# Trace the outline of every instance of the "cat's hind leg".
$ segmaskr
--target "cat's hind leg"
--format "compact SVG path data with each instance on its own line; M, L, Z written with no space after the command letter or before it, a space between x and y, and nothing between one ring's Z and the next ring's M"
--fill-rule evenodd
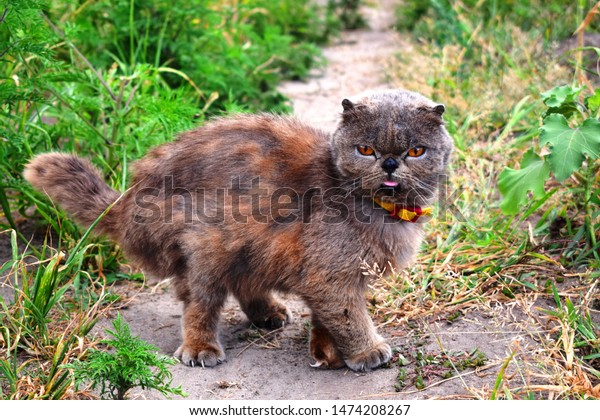
M310 365L316 368L327 369L337 369L345 366L345 363L341 354L336 345L333 337L329 331L320 323L317 318L313 316L312 321L312 325L310 339L310 353L316 363Z
M261 292L255 291L241 290L233 293L239 302L242 309L250 321L256 326L261 328L274 329L282 328L291 321L291 314L287 307L280 302L269 292Z

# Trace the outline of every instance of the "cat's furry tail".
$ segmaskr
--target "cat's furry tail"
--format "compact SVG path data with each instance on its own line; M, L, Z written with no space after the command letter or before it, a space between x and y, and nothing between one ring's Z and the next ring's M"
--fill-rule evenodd
M33 187L47 195L77 221L87 228L112 204L120 197L119 193L108 186L98 171L89 161L70 154L54 152L38 155L25 166L24 177ZM114 237L118 236L119 228L115 225L116 217L110 210L95 227L96 232Z

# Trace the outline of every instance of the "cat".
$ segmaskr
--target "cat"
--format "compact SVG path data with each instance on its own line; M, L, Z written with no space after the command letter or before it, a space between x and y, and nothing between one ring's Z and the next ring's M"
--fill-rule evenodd
M83 226L88 226L110 207L95 229L119 242L129 258L148 272L162 278L171 278L178 298L183 302L182 332L183 342L174 354L187 366L216 366L226 359L218 335L219 314L229 293L235 297L250 321L259 327L280 328L290 321L290 311L271 294L275 291L295 294L305 302L312 312L309 348L315 366L326 368L348 367L355 371L369 371L391 360L391 348L377 332L367 310L365 294L369 279L361 267L362 262L398 268L412 263L422 238L422 224L413 222L426 214L446 171L453 144L443 122L444 107L417 93L396 89L370 92L342 101L342 115L336 131L330 135L290 117L265 114L220 117L181 135L174 141L157 147L133 165L132 185L123 195L109 187L90 162L73 155L55 152L39 155L26 165L24 177L37 189L45 193Z

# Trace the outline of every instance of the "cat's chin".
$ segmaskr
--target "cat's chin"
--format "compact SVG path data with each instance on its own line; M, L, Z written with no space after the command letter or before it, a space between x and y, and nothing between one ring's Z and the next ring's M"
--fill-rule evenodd
M394 182L392 186L391 181L388 186L388 181L384 182L386 183L382 183L375 193L376 196L384 196L389 197L402 195L403 189L399 184Z

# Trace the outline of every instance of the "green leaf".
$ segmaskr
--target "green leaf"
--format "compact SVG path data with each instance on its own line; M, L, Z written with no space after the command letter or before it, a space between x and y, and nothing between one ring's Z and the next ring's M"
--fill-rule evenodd
M574 114L577 110L578 100L579 95L583 89L583 87L576 88L574 87L565 85L565 86L556 87L541 94L544 103L549 108L544 115L545 116L556 113L561 114L568 118Z
M596 89L593 95L586 97L584 102L586 107L591 115L596 115L600 109L600 89Z
M535 198L541 198L545 193L544 184L550 173L550 168L546 162L536 154L534 150L531 149L523 155L521 163L521 169L516 170L511 168L505 168L500 175L498 181L498 187L503 197L501 208L502 212L506 214L516 214L527 199L527 192L531 191Z
M569 103L577 102L577 97L581 92L583 88L582 87L576 88L569 86L565 85L563 86L559 86L545 92L541 95L544 103L551 108L557 108Z
M575 170L579 169L586 155L593 159L597 159L600 154L600 122L594 118L590 118L584 121L582 125L574 129L569 126L567 121L564 116L557 114L552 114L544 119L544 123L541 128L540 141L542 146L550 143L551 153L546 158L549 163L552 170L555 174L557 181L561 182L569 177Z

